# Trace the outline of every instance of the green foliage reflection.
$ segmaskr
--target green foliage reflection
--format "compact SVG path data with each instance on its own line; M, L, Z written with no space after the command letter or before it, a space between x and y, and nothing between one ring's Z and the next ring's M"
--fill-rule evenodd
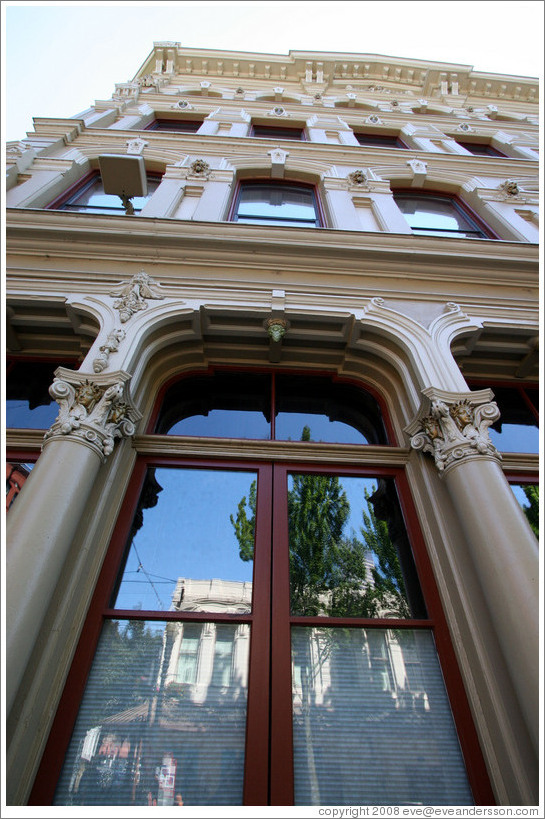
M350 514L350 505L340 478L334 475L294 474L288 494L288 522L290 557L290 590L292 614L308 616L324 615L353 617L410 616L402 572L396 547L389 535L387 522L378 518L369 492L365 489L362 501L362 519L361 536L345 534L345 526ZM238 504L236 516L230 517L238 541L241 560L253 560L256 513L256 485L254 481L248 499L244 496ZM310 429L305 426L301 440L310 441Z

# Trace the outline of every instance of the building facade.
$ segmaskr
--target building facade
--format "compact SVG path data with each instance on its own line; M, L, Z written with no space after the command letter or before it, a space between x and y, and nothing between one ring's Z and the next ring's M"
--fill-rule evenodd
M28 137L7 146L7 462L27 476L7 514L7 803L14 805L401 805L538 805L539 695L537 490L538 474L538 87L535 79L480 73L468 66L365 55L293 52L286 56L197 50L157 42L134 78L72 119L36 118Z

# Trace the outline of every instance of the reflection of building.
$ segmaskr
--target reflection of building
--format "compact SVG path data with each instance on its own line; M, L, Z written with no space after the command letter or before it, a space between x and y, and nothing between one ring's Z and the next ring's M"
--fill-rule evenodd
M6 510L8 510L21 490L29 474L29 470L25 464L7 462L6 465Z
M285 56L206 51L157 42L131 82L116 84L113 95L70 119L36 118L30 135L7 146L7 350L15 362L13 399L33 405L27 365L44 370L60 414L48 430L27 416L7 432L8 456L16 461L40 454L32 476L9 511L7 526L7 799L10 804L49 804L102 625L111 621L110 601L147 464L261 472L261 548L270 549L272 574L253 579L269 609L250 628L266 646L254 679L249 675L247 752L234 752L229 721L213 721L220 734L202 754L171 755L195 784L216 793L223 779L211 779L245 756L245 804L292 803L290 758L291 692L286 580L274 563L285 542L282 492L288 467L395 478L431 620L413 626L435 639L475 797L479 804L536 805L538 700L537 545L507 481L535 482L538 360L538 185L537 82L531 78L487 74L463 65L394 58L294 51ZM213 618L199 624L169 671L169 685L194 686L195 697L169 703L178 737L211 702L215 666L220 683L242 632L222 633ZM300 441L301 433L273 431L277 401L280 415L312 413L343 421L363 417L367 443ZM169 420L253 410L266 429L253 434L235 420L229 430L168 435ZM149 187L127 214L122 191L107 193L100 158L113 155ZM405 678L393 641L386 642L392 660L374 748L382 743ZM417 744L425 761L413 781L444 768L444 756L426 742L425 728ZM305 774L330 763L328 782L344 781L338 765L317 748L307 755ZM144 715L115 692L117 720L134 730ZM342 693L339 664L323 662L324 698ZM318 730L338 741L344 730L326 726L321 709ZM174 764L155 759L166 790ZM195 655L204 640L210 651L200 671ZM120 620L133 626L140 615L128 610ZM255 615L237 612L237 629ZM132 700L152 700L137 687ZM170 403L156 426L165 395ZM347 788L346 804L360 804ZM169 627L174 643L182 627ZM199 600L197 586L184 590Z

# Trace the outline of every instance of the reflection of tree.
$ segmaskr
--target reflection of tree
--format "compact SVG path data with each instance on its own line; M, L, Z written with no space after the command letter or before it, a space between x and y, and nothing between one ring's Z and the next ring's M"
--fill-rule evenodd
M354 535L347 537L343 530L350 513L349 502L339 477L334 475L296 474L292 476L292 487L288 492L288 526L289 530L291 610L293 614L311 616L315 615L377 617L383 609L395 610L398 616L408 616L409 611L404 592L403 576L396 547L389 535L387 522L378 518L373 506L373 498L366 490L364 499L367 507L363 512L362 540ZM239 545L241 560L253 560L256 513L256 483L252 482L248 499L243 497L238 506L236 518L231 514L231 520ZM305 425L301 440L310 441L310 429Z
M535 535L539 538L539 486L535 485L526 485L521 487L529 503L529 506L524 508L523 510Z
M108 630L108 662L93 669L93 683L101 693L100 700L94 699L90 700L88 714L90 724L97 725L110 715L140 704L148 700L157 676L159 659L162 647L162 634L154 634L146 625L144 621L132 620L123 624L118 621L111 621Z

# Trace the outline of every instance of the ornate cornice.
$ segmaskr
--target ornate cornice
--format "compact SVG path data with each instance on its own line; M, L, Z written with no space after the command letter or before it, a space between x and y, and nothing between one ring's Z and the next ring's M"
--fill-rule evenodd
M470 393L450 392L429 387L423 391L423 400L416 418L404 431L410 436L411 447L418 451L428 452L433 455L438 472L445 474L453 467L469 459L484 458L500 461L502 456L490 440L488 429L501 415L496 403L492 401L493 394L490 388Z
M115 438L132 437L136 430L135 425L141 417L140 412L134 407L129 396L128 385L131 377L127 372L119 371L106 375L90 376L86 374L60 367L55 372L55 379L49 390L51 396L56 400L60 407L57 419L44 436L44 445L53 440L65 440L66 438L89 447L104 461L113 450Z

